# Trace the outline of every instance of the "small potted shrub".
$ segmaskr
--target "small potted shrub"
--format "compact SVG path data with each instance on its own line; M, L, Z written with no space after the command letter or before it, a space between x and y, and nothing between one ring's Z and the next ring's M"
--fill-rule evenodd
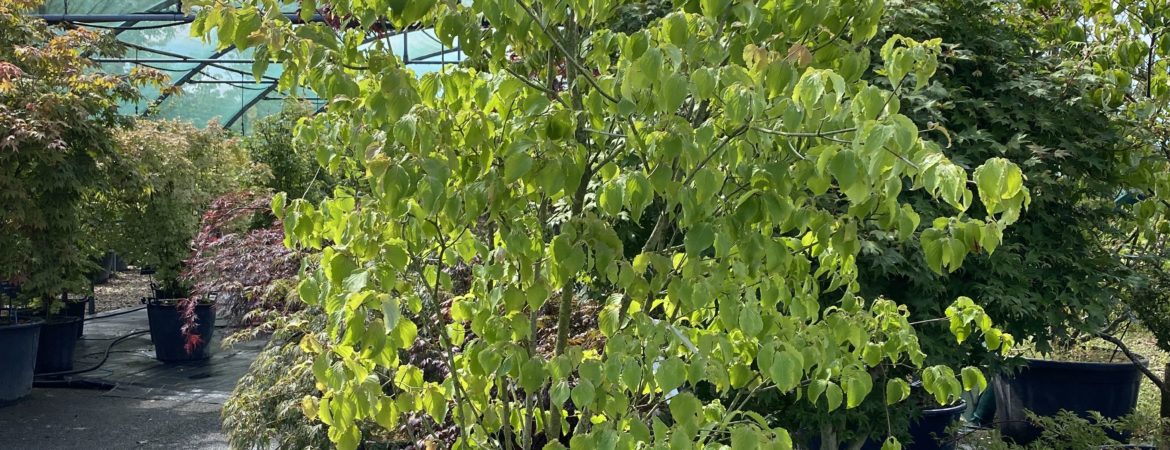
M103 188L111 169L119 165L110 133L125 123L125 117L118 114L118 104L138 98L137 85L159 83L167 78L160 72L147 69L125 75L105 74L88 56L117 54L116 41L86 29L55 30L28 15L36 2L0 2L0 99L0 190L3 200L0 229L0 279L20 284L20 294L7 288L7 314L0 318L0 402L15 400L31 391L34 359L38 349L59 355L58 363L72 364L72 347L76 338L76 321L56 320L41 322L31 319L22 308L36 305L37 313L46 314L59 312L61 293L77 292L89 284L85 276L89 263L83 244L87 237L80 223L85 209L84 197ZM60 335L62 346L44 345ZM59 366L41 364L41 371L55 371ZM49 326L65 328L63 333L50 332Z
M181 122L138 120L134 127L118 133L116 139L124 157L132 162L143 181L139 189L128 189L123 193L128 199L119 203L137 206L117 211L127 230L123 253L153 269L156 281L152 283L153 294L146 302L157 359L168 362L206 359L211 354L208 344L215 322L214 295L192 295L193 281L183 276L184 262L192 252L192 240L199 228L199 218L215 197L252 182L255 175L244 150L223 130L213 123L203 130Z
M1003 240L995 249L971 240L962 244L972 250L961 269L945 271L929 265L929 256L915 247L899 244L878 233L867 233L862 258L862 290L910 305L914 320L928 320L952 297L965 294L977 300L1004 329L1021 339L1029 339L1041 354L1077 357L1069 362L1026 358L1007 365L986 357L980 348L956 347L943 326L920 334L925 352L933 356L945 354L965 364L989 367L994 372L1024 364L1013 379L1010 372L993 384L1003 432L1025 443L1024 429L1032 430L1023 416L1023 408L1035 408L1040 415L1051 415L1062 409L1077 411L1098 410L1113 418L1132 410L1139 371L1119 353L1111 365L1080 357L1092 355L1052 351L1060 342L1080 342L1106 327L1117 302L1117 285L1124 277L1124 267L1112 253L1117 245L1102 245L1102 239L1113 239L1126 228L1112 226L1118 215L1113 201L1119 179L1126 176L1126 147L1107 111L1090 99L1095 86L1087 78L1069 75L1062 65L1080 58L1062 59L1036 39L1035 30L1023 24L1030 20L1048 21L1037 12L1002 1L962 0L954 2L914 4L891 11L887 32L919 37L936 36L960 49L946 58L950 70L940 71L937 88L903 102L912 119L920 125L937 124L954 136L947 153L957 160L976 161L997 155L1017 162L1032 193L1031 203L1012 227L1002 231ZM907 198L923 211L922 223L931 223L938 213L913 194ZM1072 384L1078 380L1097 380L1100 384ZM1028 74L1027 83L1011 74Z
M66 309L67 294L61 294L61 298L43 296L33 303L37 306L35 310L42 323L38 341L35 374L48 374L58 372L69 371L73 369L73 357L77 339L80 335L82 322L82 317L70 314Z
M284 246L283 224L274 217L271 208L271 194L242 191L218 197L203 216L198 233L193 241L194 250L187 262L183 279L191 281L194 295L188 299L216 298L216 303L233 326L242 327L242 331L270 331L265 325L273 314L286 314L300 303L286 301L301 263L301 254ZM181 302L181 309L199 308L196 301ZM186 328L193 330L191 323Z
M1026 364L1015 373L999 375L994 382L996 401L996 421L1002 434L1018 443L1030 443L1041 435L1042 429L1028 419L1029 413L1044 417L1054 416L1064 410L1086 418L1095 413L1106 419L1119 419L1135 412L1142 376L1140 367L1120 351L1094 347L1083 347L1070 349L1036 358L1025 358ZM1123 442L1125 436L1110 430L1110 437ZM1144 358L1138 358L1144 367L1147 363Z

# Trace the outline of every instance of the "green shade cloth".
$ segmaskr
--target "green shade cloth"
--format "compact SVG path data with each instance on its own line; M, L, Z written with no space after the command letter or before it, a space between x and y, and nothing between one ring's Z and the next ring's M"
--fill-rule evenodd
M110 30L128 48L124 57L100 59L102 68L111 73L126 74L136 66L151 67L165 72L182 93L174 95L161 95L160 89L145 89L141 100L121 104L122 113L143 115L155 105L152 117L184 120L202 127L212 122L245 134L256 120L278 112L287 95L275 87L282 70L280 63L270 65L261 81L257 82L251 73L252 50L216 51L217 43L213 36L208 42L190 35L191 23L146 21L108 21L110 15L127 15L149 13L181 13L179 0L47 0L35 13L39 15L69 15L73 25ZM405 59L408 66L418 74L439 70L443 63L453 63L464 59L460 50L445 47L435 38L432 29L421 29L384 37L394 53ZM321 108L325 102L309 92L301 92L299 97ZM284 7L286 13L297 12L298 2Z

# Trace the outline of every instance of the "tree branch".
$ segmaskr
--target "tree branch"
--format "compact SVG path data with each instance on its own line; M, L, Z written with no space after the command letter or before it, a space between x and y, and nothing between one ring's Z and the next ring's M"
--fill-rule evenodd
M1126 344L1119 339L1106 333L1098 332L1094 334L1099 338L1117 346L1138 369L1154 384L1155 384L1164 395L1170 393L1167 389L1165 382L1150 370L1147 365L1142 363L1141 357L1132 352Z
M510 68L506 66L502 69L510 75L514 77L528 86L538 90L544 93L552 99L567 107L569 106L564 100L559 97L559 95L549 87L541 85L525 76L517 73Z
M535 12L527 3L522 0L517 0L518 2L525 11L537 24L554 45L565 57L567 62L572 65L578 70L580 75L584 77L589 84L608 100L614 103L618 103L618 99L601 88L597 81L587 69L578 61L573 53L570 53L546 25L537 16Z

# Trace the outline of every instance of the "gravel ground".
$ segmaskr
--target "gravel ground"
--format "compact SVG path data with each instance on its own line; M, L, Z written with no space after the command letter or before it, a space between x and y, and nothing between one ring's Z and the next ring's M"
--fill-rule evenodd
M149 276L139 274L135 271L117 272L107 282L95 286L95 307L96 312L108 311L141 305L140 299L150 294L149 283Z

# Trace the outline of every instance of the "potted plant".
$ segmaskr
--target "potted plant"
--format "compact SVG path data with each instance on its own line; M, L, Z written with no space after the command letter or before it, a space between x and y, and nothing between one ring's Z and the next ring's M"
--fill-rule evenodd
M73 357L77 339L81 334L82 316L70 315L66 309L68 294L63 292L60 297L42 297L35 302L37 306L36 313L42 323L38 339L37 354L35 370L35 374L49 374L58 372L69 371L73 369Z
M286 301L292 282L300 267L302 254L284 247L283 224L272 215L270 193L242 191L224 195L214 200L200 221L200 229L193 241L193 251L185 263L186 268L183 278L193 283L194 299L214 296L223 316L243 333L251 334L268 330L266 324L274 315L285 314L298 308L299 303Z
M146 299L151 338L154 346L156 359L165 362L178 362L203 360L211 357L211 348L209 342L213 335L216 317L214 297L191 297L189 285L175 284L166 287L152 284L155 295Z
M166 77L159 71L143 70L124 75L106 74L88 56L118 54L116 42L88 29L55 30L29 15L35 2L0 2L0 89L0 136L0 190L4 195L0 224L0 279L20 283L21 292L15 299L7 295L8 313L0 322L4 368L0 370L0 401L9 401L28 393L31 385L28 355L36 355L39 349L57 353L72 363L71 344L76 337L75 324L63 323L64 333L49 332L19 312L22 307L33 306L44 316L58 312L60 294L85 290L89 263L83 244L86 238L80 225L85 196L101 190L111 167L119 166L116 151L109 135L126 121L118 112L119 102L137 99L137 86L162 82ZM52 336L62 336L63 347L59 351L36 345Z
M1116 308L1120 282L1127 273L1108 241L1119 237L1113 200L1125 170L1121 162L1127 145L1118 138L1121 131L1100 103L1091 100L1094 82L1064 69L1081 57L1048 51L1050 45L1038 37L1034 24L1044 13L1010 2L994 0L960 0L947 2L910 4L891 12L886 32L918 37L937 36L954 45L936 79L937 86L920 96L906 98L904 110L923 127L933 124L946 131L950 145L947 152L956 159L977 161L997 155L1018 163L1032 192L1031 203L1012 227L1002 231L1003 241L996 249L968 239L962 245L972 250L959 271L930 266L930 256L916 247L897 244L881 233L866 233L862 275L863 292L890 297L910 305L914 321L930 320L955 295L971 295L1014 337L1031 340L1041 354L1050 354L1059 343L1084 341L1108 326ZM959 363L986 367L996 374L1026 364L1020 383L1046 373L1064 380L1078 377L1081 364L1033 360L1001 361L978 346L956 346L943 324L920 333L925 352L932 357L943 356ZM1106 396L1132 403L1136 365L1122 365L1109 383L1088 390ZM979 402L1013 410L1010 420L1023 420L1019 405L1025 388L1009 388L1011 377L997 377L989 397L1000 397L1001 402ZM1085 390L1065 390L1059 398L1066 409L1084 411ZM922 207L924 224L934 220L933 208L911 195L907 200ZM1044 415L1058 411L1044 406Z
M1001 434L1018 443L1027 444L1039 437L1043 431L1028 419L1028 412L1041 416L1053 416L1062 411L1068 411L1086 419L1095 413L1106 419L1119 419L1133 413L1137 405L1139 389L1143 376L1142 369L1148 362L1140 357L1136 363L1119 350L1094 347L1086 347L1079 350L1045 358L1025 358L1025 364L1013 373L1000 374L994 381L996 408L996 421ZM1110 437L1124 443L1125 436L1110 430Z
M205 359L210 356L210 339L215 322L214 295L192 295L193 280L184 277L184 262L192 253L192 240L199 228L199 218L216 196L254 182L259 176L248 161L246 153L226 131L211 123L205 130L176 121L137 120L134 127L119 131L115 137L124 156L132 162L143 181L137 189L128 189L123 194L128 198L117 203L135 207L117 210L127 234L120 252L151 268L153 296L145 299L157 358L167 362Z

